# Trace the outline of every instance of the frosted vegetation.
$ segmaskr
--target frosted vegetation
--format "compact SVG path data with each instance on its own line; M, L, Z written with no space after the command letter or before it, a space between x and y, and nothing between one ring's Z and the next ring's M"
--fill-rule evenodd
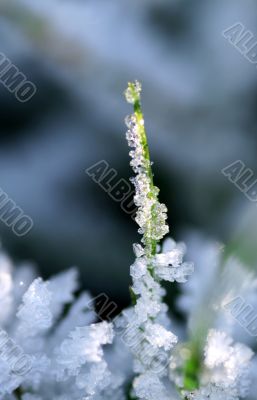
M71 269L54 277L48 281L37 278L35 270L29 265L15 267L7 256L2 254L0 260L0 325L0 393L3 400L126 400L130 399L155 400L238 400L242 398L254 399L256 395L253 378L257 375L256 359L253 351L254 343L254 327L249 332L235 317L238 306L237 298L256 306L256 282L235 259L223 260L219 245L195 236L192 240L191 251L195 264L195 274L193 263L184 260L186 252L185 245L168 238L161 242L169 230L167 223L167 208L158 199L159 190L154 184L152 168L140 100L141 85L137 82L129 84L125 94L126 100L134 106L134 112L126 118L127 131L126 136L130 147L131 165L135 175L132 180L135 186L135 203L138 208L136 219L142 239L140 243L134 244L135 261L130 268L132 283L130 290L132 305L112 320L103 321L92 308L93 300L88 293L79 290L77 269ZM177 306L188 318L187 327L170 315L169 307L164 300L166 293L161 281L179 284L180 290ZM233 304L232 313L228 305Z

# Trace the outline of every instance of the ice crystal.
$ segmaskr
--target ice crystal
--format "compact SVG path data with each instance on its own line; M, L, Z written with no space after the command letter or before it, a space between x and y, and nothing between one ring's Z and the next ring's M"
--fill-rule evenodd
M204 369L202 379L202 384L201 388L193 393L187 395L187 399L196 400L238 400L247 396L250 386L250 361L254 353L246 346L240 343L233 343L233 339L224 332L214 330L210 330L205 349Z
M211 381L217 386L222 388L228 392L228 394L233 395L236 397L245 397L247 394L247 390L249 387L249 363L254 353L246 346L240 343L233 344L233 339L223 332L211 330L208 336L205 352L205 364L211 371Z
M87 293L82 293L76 300L74 294L78 289L78 274L74 268L64 273L60 274L45 282L40 278L34 279L33 269L28 266L24 267L18 273L6 256L0 255L0 275L9 274L1 282L6 287L4 299L8 297L13 305L21 300L21 304L17 309L17 318L12 307L7 312L1 308L0 315L5 315L5 323L7 332L1 330L0 341L0 395L5 400L16 400L15 390L19 388L19 392L23 393L22 400L69 400L86 400L114 399L116 391L122 400L123 393L120 387L124 382L120 375L120 371L110 370L105 359L104 346L113 342L113 333L112 324L107 322L93 323L96 317L89 306L92 300ZM30 368L20 375L13 369L26 356L31 363ZM16 290L14 282L23 282L22 289ZM69 310L63 319L64 306L69 305Z
M132 180L134 184L136 193L134 199L135 203L138 208L136 220L139 226L139 231L143 236L142 240L146 248L146 252L150 254L154 252L155 242L159 241L168 233L169 229L166 222L167 216L167 209L165 205L160 203L158 199L159 189L154 184L149 151L144 124L144 118L141 110L140 99L141 86L137 81L134 83L129 83L127 90L125 92L125 96L128 102L133 104L134 108L134 113L126 117L125 121L128 128L126 135L128 141L128 145L134 149L129 152L132 159L130 163L136 175Z
M50 310L50 306L52 294L48 289L48 283L43 281L40 277L32 283L27 291L23 297L23 303L20 307L17 313L17 317L20 319L19 329L22 335L34 336L41 332L50 328L52 324L52 314Z
M158 378L155 374L151 373L147 373L143 374L139 377L135 379L134 386L135 393L138 398L148 400L156 400L157 398L163 400L169 400L170 398L167 392L164 387L160 384L160 382Z

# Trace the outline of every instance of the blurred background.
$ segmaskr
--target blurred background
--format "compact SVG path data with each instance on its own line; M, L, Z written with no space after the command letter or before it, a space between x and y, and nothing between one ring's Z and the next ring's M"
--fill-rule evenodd
M193 0L0 0L0 49L37 87L37 94L28 103L20 103L0 82L0 138L0 186L34 221L34 229L24 237L18 237L1 222L0 229L2 247L17 260L32 260L38 265L41 275L45 277L74 265L81 271L82 285L94 294L105 292L121 306L128 304L129 265L133 262L132 243L139 240L135 223L84 171L102 159L118 172L118 177L128 180L131 175L125 132L124 116L132 111L122 95L128 80L139 79L143 85L143 104L154 168L156 183L161 189L161 200L167 204L172 236L179 241L187 232L199 231L224 243L226 252L234 252L253 269L256 264L256 206L222 175L220 170L236 160L241 160L257 174L257 113L257 70L222 35L222 31L237 22L241 22L256 35L257 2L253 0Z

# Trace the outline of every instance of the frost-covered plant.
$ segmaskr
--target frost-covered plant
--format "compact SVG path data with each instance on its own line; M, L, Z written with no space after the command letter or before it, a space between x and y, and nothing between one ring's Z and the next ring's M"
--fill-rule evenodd
M131 165L135 174L133 181L135 188L135 203L138 208L136 218L142 238L141 243L134 244L135 261L130 269L132 280L131 293L132 305L112 321L99 321L91 306L92 300L86 291L76 295L79 289L77 270L73 269L58 275L46 282L36 276L34 269L29 266L14 267L8 257L0 255L0 395L5 400L126 400L130 399L155 400L187 399L194 400L236 400L247 396L250 386L249 365L254 353L245 344L234 342L234 331L222 306L223 302L234 294L226 285L220 285L217 271L224 267L215 246L204 243L197 247L196 258L203 255L198 262L200 269L191 282L185 283L193 271L193 263L184 262L185 246L169 238L160 243L169 230L167 223L167 208L158 199L159 189L154 185L152 169L140 100L141 85L136 82L129 84L125 94L127 101L133 105L134 113L125 119L128 129L126 136L130 147ZM178 305L189 314L190 328L185 341L186 330L170 317L168 307L163 300L166 292L161 285L162 281L184 283ZM249 285L252 280L248 278L248 294L254 292L256 285ZM237 265L235 261L227 260L228 266ZM252 373L257 373L256 361L252 368ZM241 284L242 268L238 267ZM240 285L235 285L234 290L240 290ZM214 282L215 294L211 291ZM206 306L212 302L213 308Z
M170 322L167 315L167 307L162 300L165 292L160 284L161 280L182 282L186 282L186 277L194 270L191 263L183 263L184 245L177 245L171 239L165 242L161 253L159 242L169 230L166 221L167 207L158 201L159 189L153 184L153 176L143 116L140 103L141 86L138 82L134 84L130 83L125 93L127 101L134 105L134 113L126 118L128 130L126 134L129 146L134 149L130 151L131 165L136 175L132 180L135 186L135 203L138 208L136 221L140 227L138 232L142 234L142 245L138 244L133 245L136 258L135 262L131 267L131 274L133 281L131 291L136 305L125 314L126 323L134 332L139 341L134 352L134 371L137 375L133 384L135 395L142 399L155 399L158 391L163 394L163 398L169 398L165 394L165 388L163 381L167 374L173 346L177 342L177 338L170 330Z

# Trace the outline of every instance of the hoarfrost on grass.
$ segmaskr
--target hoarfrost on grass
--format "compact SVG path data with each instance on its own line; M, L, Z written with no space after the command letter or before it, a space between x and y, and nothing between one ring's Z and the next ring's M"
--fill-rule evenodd
M223 261L218 253L216 245L206 243L198 245L195 253L200 268L191 282L185 283L193 272L193 263L184 260L186 253L186 246L167 237L161 245L160 241L168 232L167 207L158 200L159 189L154 185L152 168L141 106L141 85L137 82L129 84L125 94L127 101L134 106L134 113L126 118L127 131L126 138L130 147L131 165L135 175L132 179L135 186L135 203L138 208L136 218L142 238L141 242L133 245L135 260L130 269L132 280L131 291L133 304L112 321L97 322L97 316L92 309L92 299L87 292L79 292L78 272L73 268L46 281L36 275L34 268L24 264L18 270L4 254L0 254L0 326L4 329L0 346L0 393L4 400L125 400L129 399L158 400L237 400L246 396L251 386L250 377L257 373L257 362L250 364L253 354L249 347L234 340L233 330L229 333L227 319L221 306L228 291L223 279L218 278ZM162 281L182 283L182 295L178 302L179 306L188 315L190 323L188 331L172 318L164 301L166 290L161 286ZM7 342L21 351L31 360L31 369L22 375L15 374L9 362L18 354L17 349L11 357L5 350ZM246 278L246 284L241 285L244 279L243 270L240 266L240 286L233 275L229 275L236 291L243 287L244 296L251 280ZM209 304L214 301L215 311L209 312ZM215 295L210 289L215 281ZM234 262L228 261L229 272ZM253 287L252 286L249 295L252 300Z

